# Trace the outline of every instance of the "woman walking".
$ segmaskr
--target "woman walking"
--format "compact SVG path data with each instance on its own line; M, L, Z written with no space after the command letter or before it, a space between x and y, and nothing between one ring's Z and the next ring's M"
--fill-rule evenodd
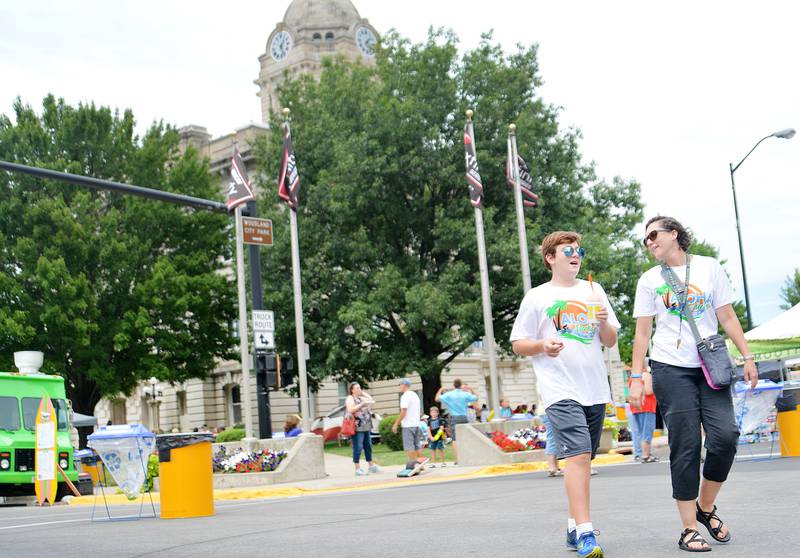
M698 523L702 524L714 540L724 544L731 540L731 533L717 513L716 498L733 464L739 435L729 388L713 389L706 381L693 334L686 320L694 320L701 336L705 338L716 333L719 323L744 357L744 379L754 388L758 380L758 372L733 307L734 297L728 276L714 258L687 254L692 237L679 222L670 217L658 216L647 221L644 244L659 264L644 273L638 282L634 306L636 322L630 393L631 407L641 408L645 393L655 393L669 432L670 462L673 496L676 501L683 528L677 545L688 552L706 552L712 549L698 531ZM650 357L650 372L646 368L645 359L655 317L656 325ZM706 434L706 456L701 478L701 425ZM686 292L686 297L677 296L671 284Z
M379 472L379 468L372 460L372 444L371 435L372 427L371 406L374 402L373 398L367 393L362 390L359 382L351 382L349 386L349 394L345 402L346 412L354 417L356 422L356 431L352 438L353 459L356 477ZM360 469L360 457L363 450L368 466L368 470Z

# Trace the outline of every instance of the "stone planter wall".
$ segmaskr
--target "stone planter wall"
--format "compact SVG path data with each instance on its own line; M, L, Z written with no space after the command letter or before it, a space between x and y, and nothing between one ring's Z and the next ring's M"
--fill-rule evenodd
M602 432L598 450L598 454L601 453L607 453L611 450L616 448L618 443L617 441L613 439L613 433L612 429L608 428L604 428Z
M538 418L528 420L513 420L505 421L499 420L486 423L457 424L458 459L459 465L472 466L497 465L529 462L546 461L545 451L541 449L519 452L504 452L485 434L497 431L503 432L508 435L519 429L541 424Z
M258 473L217 473L213 475L215 489L247 487L268 485L325 478L324 459L324 446L322 437L314 434L303 434L295 438L256 440L251 443L237 442L229 442L212 445L215 453L220 446L233 451L239 448L251 450L268 449L274 451L286 450L288 454L275 471Z

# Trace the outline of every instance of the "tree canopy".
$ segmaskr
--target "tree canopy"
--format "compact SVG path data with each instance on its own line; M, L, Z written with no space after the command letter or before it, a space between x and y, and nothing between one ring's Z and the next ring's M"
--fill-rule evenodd
M324 61L319 81L307 76L286 83L280 91L282 105L290 107L294 146L301 180L299 223L306 337L311 349L309 368L312 384L327 376L367 380L400 376L415 370L422 376L427 401L438 388L443 367L484 335L474 218L464 174L463 126L465 109L473 109L477 151L485 190L484 217L495 334L500 348L509 350L508 336L523 293L513 196L503 178L508 124L516 122L519 153L528 161L541 207L527 211L526 222L533 284L550 279L538 256L538 244L547 233L561 229L581 231L588 254L583 268L605 287L627 326L642 253L631 231L643 218L637 182L615 178L610 184L597 179L591 165L581 161L578 131L559 126L559 108L545 102L536 92L541 83L535 46L522 46L508 55L487 34L477 48L459 56L456 37L450 32L432 31L424 43L413 44L394 33L386 34L372 67L337 59ZM267 187L262 195L275 228L275 245L263 258L267 305L276 311L278 346L293 348L291 271L286 208L276 202L275 189ZM282 136L273 132L258 145L262 185L275 185ZM280 115L272 114L272 123L281 122Z
M781 309L788 310L800 302L800 269L795 269L793 274L788 276L787 277L784 284L781 289L781 297L785 303L781 305Z
M171 382L202 376L214 368L216 358L228 355L233 343L230 325L235 311L235 290L221 270L231 247L228 217L146 199L93 190L20 174L0 172L0 369L12 369L13 351L31 349L45 352L45 370L65 375L68 395L78 411L90 414L100 397L130 391L138 381L153 376ZM40 115L19 100L13 105L15 123L6 115L0 116L0 159L212 199L222 198L210 178L208 166L190 149L180 154L176 130L156 122L141 139L134 133L134 118L130 110L121 114L89 103L73 107L52 96L45 97Z

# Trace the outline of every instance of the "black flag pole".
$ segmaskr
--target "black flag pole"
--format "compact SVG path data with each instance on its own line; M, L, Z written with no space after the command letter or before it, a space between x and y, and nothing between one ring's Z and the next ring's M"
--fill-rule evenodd
M499 383L496 362L496 356L487 261L484 234L484 229L482 208L483 196L483 188L478 166L472 119L474 113L471 109L466 111L466 121L464 138L466 165L466 176L470 189L470 196L474 211L479 260L484 328L484 348L488 356L490 368L490 404L496 415L499 416Z
M520 257L523 282L523 296L531 289L531 277L529 260L522 193L520 174L519 159L517 151L516 138L516 124L509 124L508 141L508 159L514 185L514 193L517 223Z
M279 195L289 205L294 301L294 313L295 321L300 405L303 429L306 432L310 432L312 418L310 414L310 402L308 388L306 366L306 344L304 338L304 327L302 305L302 294L297 215L298 203L297 194L299 190L299 176L291 142L291 132L289 118L290 108L283 108L285 139L281 167Z

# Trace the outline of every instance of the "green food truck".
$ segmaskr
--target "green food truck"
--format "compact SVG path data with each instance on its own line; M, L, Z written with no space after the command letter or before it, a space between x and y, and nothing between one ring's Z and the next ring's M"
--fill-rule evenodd
M57 462L73 483L78 480L78 472L73 463L70 416L65 391L64 380L61 376L42 374L31 374L0 372L0 496L30 495L34 493L35 443L35 431L36 417L41 398L45 394L49 395L56 411L57 429ZM58 498L70 492L59 473Z

